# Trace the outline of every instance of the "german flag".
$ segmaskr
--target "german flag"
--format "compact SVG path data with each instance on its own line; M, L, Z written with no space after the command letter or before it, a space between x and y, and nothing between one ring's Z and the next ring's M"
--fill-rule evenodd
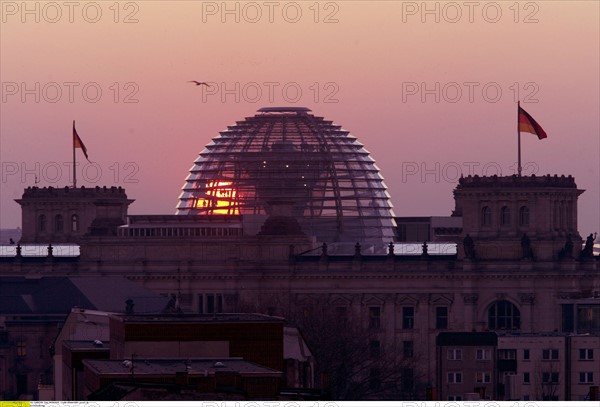
M73 121L73 149L78 148L82 149L84 155L87 160L89 161L87 150L84 144L80 138L76 130L75 125L75 121Z
M545 132L542 128L525 110L521 108L519 103L518 110L518 126L519 132L525 132L537 135L538 139L544 139L548 137Z

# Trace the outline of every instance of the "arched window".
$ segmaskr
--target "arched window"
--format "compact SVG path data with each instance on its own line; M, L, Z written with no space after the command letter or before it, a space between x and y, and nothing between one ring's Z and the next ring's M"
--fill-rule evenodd
M524 206L522 206L519 211L519 223L521 226L525 226L529 225L529 211L528 207Z
M491 209L486 206L482 208L481 213L481 225L484 226L490 226L491 224Z
M38 222L39 233L40 232L46 232L46 230L47 220L46 215L42 214L43 215L39 215Z
M63 216L59 214L55 216L55 232L62 232L64 228L64 223Z
M73 214L71 218L71 231L74 232L78 232L79 230L79 220L78 215L74 214Z
M488 311L488 328L491 330L516 330L520 329L520 312L516 306L510 302L505 300L500 300L491 305Z
M500 216L500 224L503 226L510 225L510 216L511 216L510 212L510 208L506 206L501 207Z

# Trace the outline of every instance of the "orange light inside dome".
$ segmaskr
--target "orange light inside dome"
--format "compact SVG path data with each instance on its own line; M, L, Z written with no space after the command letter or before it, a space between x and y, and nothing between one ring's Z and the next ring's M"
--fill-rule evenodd
M205 209L207 214L239 215L239 207L237 207L238 197L238 193L236 189L232 188L232 183L227 181L211 181L207 183L205 197L203 198L198 198L196 202L196 208L201 209Z

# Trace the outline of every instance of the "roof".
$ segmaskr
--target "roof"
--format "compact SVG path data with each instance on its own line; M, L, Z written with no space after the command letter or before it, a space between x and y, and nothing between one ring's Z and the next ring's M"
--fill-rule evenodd
M497 333L493 332L442 332L436 336L436 346L496 346L498 341Z
M284 359L292 359L300 361L306 361L313 356L299 329L295 327L287 326L284 329Z
M304 107L264 107L257 110L260 112L307 112L311 111L311 109Z
M280 377L282 372L239 358L205 358L189 359L157 358L155 359L142 359L133 361L134 372L135 376L151 375L176 375L177 373L186 372L191 376L212 376L219 372L236 373L243 375L257 375L273 377ZM84 360L84 365L97 374L103 375L131 377L131 360Z
M274 322L283 323L285 318L261 314L239 313L219 313L217 314L177 314L173 315L157 314L150 314L142 315L138 314L130 315L114 315L113 317L129 323L162 323L166 322L173 323L182 322L180 323L200 322L207 323L211 322L226 323L249 322Z
M103 351L108 352L110 349L110 344L108 341L106 342L95 343L94 341L90 340L67 340L63 341L63 345L67 348L71 350L84 351Z
M123 277L47 277L32 279L24 277L0 277L0 314L7 315L39 314L50 315L66 315L70 313L72 308L76 307L113 312L124 312L126 299L134 300L134 312L159 312L166 306L168 299L127 280Z

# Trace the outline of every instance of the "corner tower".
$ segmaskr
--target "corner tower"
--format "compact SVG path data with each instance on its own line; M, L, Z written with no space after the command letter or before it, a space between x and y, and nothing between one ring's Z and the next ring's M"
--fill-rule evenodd
M103 187L87 188L83 187L75 189L69 187L59 188L47 187L43 188L31 187L25 189L22 198L14 200L22 206L22 235L20 243L78 243L84 235L116 235L117 227L126 223L128 206L135 200L128 199L124 189L120 187Z
M497 176L484 177L474 176L463 177L454 191L455 205L454 214L463 218L463 229L461 243L458 251L459 257L469 257L468 239L472 239L475 257L481 259L516 259L529 258L537 260L554 260L564 257L577 257L581 251L582 239L577 229L577 198L585 191L578 189L573 176L514 176L501 177ZM563 252L569 239L572 243L572 254Z

